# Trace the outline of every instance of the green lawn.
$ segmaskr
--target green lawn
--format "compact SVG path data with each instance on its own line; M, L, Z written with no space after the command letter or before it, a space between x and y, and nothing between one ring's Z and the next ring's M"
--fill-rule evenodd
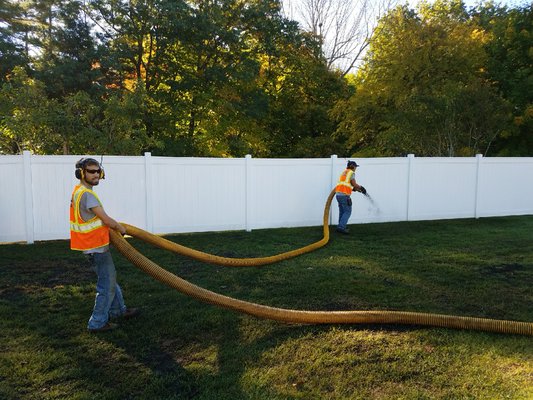
M141 317L123 323L118 330L97 334L86 333L86 325L94 300L95 275L86 265L82 255L69 250L67 240L26 245L0 245L0 399L415 399L533 399L533 337L448 329L392 325L298 325L262 320L199 302L153 280L115 252L114 257L127 305L142 307ZM207 289L236 298L277 307L314 310L394 310L427 312L533 322L533 216L441 221L352 225L350 236L338 236L333 229L330 243L323 249L277 264L256 268L232 268L207 265L131 240L142 253L177 275ZM167 238L196 249L228 257L259 257L287 251L321 239L321 227L175 235Z

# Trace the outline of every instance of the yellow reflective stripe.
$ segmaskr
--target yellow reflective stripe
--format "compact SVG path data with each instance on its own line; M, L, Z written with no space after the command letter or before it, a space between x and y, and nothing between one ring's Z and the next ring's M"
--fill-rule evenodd
M79 192L79 188L74 194L73 196L74 210L74 215L75 223L78 224L79 222L79 211L80 207L79 204L82 196L81 195Z
M76 223L77 222L78 222L77 210L76 201L76 195L80 187L80 185L76 185L73 191L71 198L71 208L73 211L73 217Z
M353 171L349 170L344 177L344 181L342 178L342 177L344 174L345 173L341 174L341 176L337 184L338 185L344 186L352 188L352 186L350 182L353 175Z
M70 225L70 229L75 232L86 233L92 231L101 227L104 225L100 219L98 219L85 223L79 223L71 222Z
M80 202L83 194L86 190L86 188L80 185L73 195L74 213L74 217L76 225L77 224L79 224L80 216Z
M102 204L99 198L95 192L85 187L80 185L78 189L74 192L73 196L74 210L74 215L75 223L79 224L80 222L79 221L81 218L79 205L83 194L86 192L91 193L96 198L100 205Z

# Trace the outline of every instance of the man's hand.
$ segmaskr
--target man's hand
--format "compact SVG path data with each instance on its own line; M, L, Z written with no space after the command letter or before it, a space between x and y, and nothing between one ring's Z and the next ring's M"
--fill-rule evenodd
M90 209L95 213L95 215L99 217L105 225L112 229L119 231L122 235L126 234L126 230L125 227L109 216L108 216L104 210L102 206L97 206Z
M367 190L362 186L361 185L359 191L364 195L368 194L367 193Z
M117 222L117 225L115 229L116 229L123 235L127 234L126 233L126 228L124 226Z

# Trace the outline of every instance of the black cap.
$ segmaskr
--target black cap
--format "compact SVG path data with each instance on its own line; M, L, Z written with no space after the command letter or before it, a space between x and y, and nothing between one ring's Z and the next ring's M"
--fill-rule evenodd
M354 161L348 161L347 166L347 168L349 168L353 166L354 167L359 167L359 165Z

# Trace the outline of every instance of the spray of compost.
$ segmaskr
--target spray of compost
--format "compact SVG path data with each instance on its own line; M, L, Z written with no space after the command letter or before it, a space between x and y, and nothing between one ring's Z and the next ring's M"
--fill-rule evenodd
M378 204L377 203L367 192L364 196L369 201L370 205L368 209L368 211L372 214L378 215L381 214L381 211Z

